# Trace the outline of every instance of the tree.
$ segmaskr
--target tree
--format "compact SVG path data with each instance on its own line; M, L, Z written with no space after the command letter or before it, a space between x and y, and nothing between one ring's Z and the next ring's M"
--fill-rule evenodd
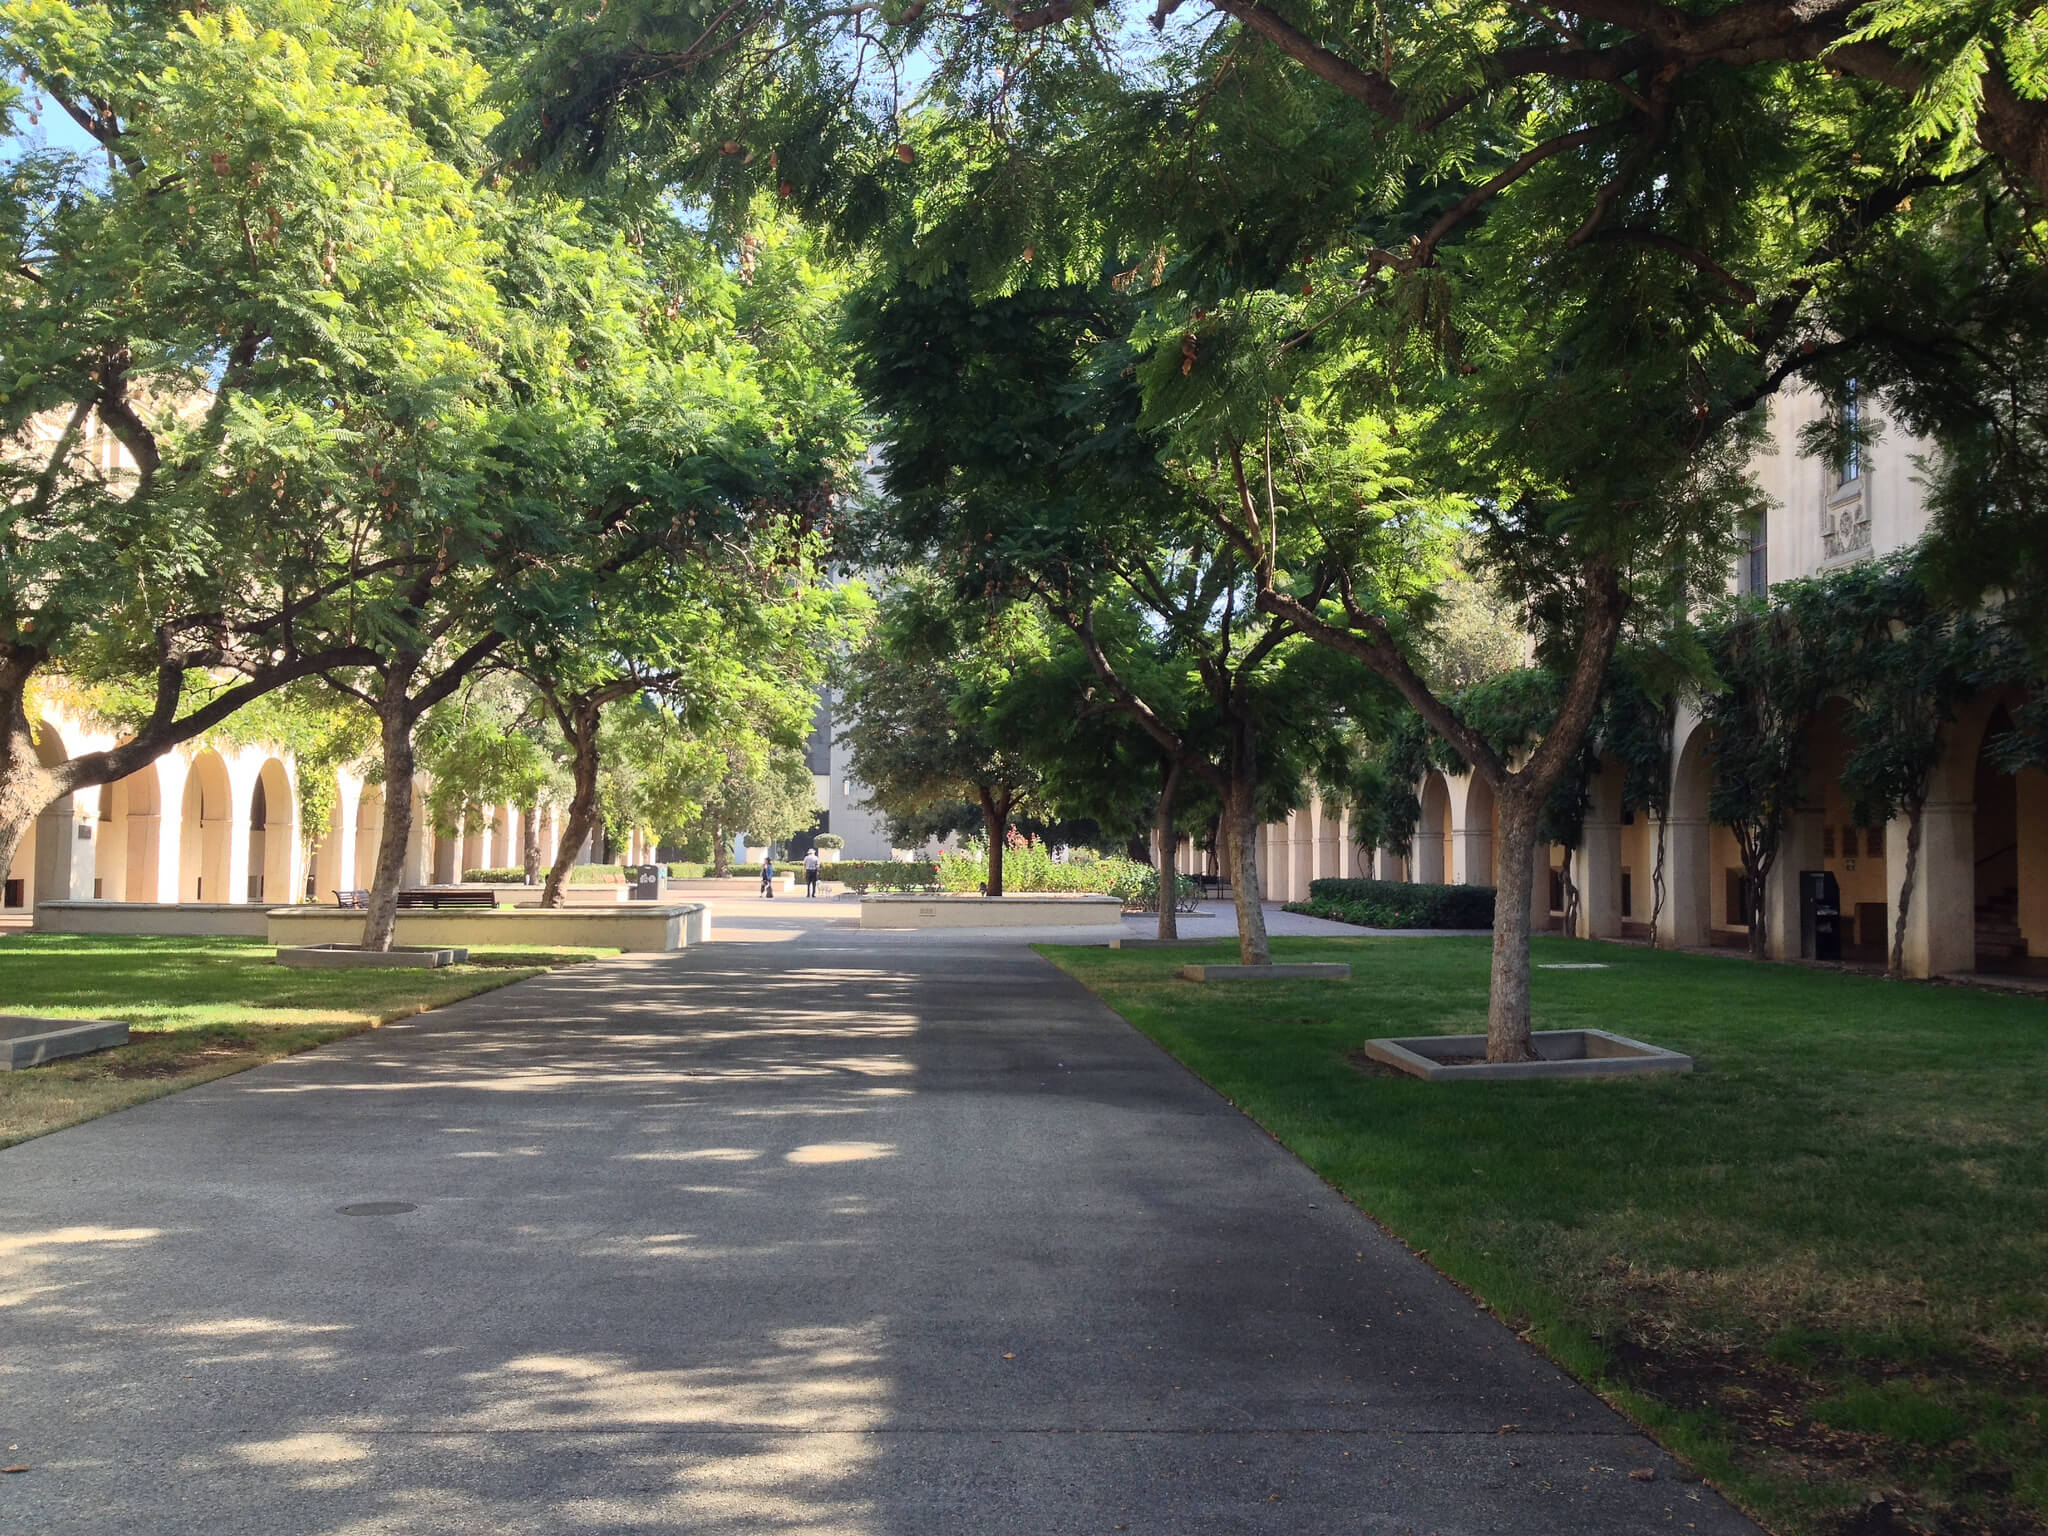
M1124 712L1151 740L1160 760L1157 820L1164 857L1162 889L1173 890L1174 810L1183 781L1196 780L1222 806L1244 962L1268 963L1256 841L1261 819L1293 808L1302 774L1280 764L1328 734L1336 712L1361 706L1357 679L1322 674L1323 695L1295 685L1304 670L1294 626L1257 612L1254 565L1211 518L1197 473L1163 455L1160 437L1143 429L1129 328L1138 312L1107 286L977 298L958 272L930 285L877 283L850 310L863 385L888 416L891 445L881 477L890 498L890 535L970 601L1030 600L1073 637L1094 668L1100 705ZM1162 912L1161 933L1173 932L1172 914Z
M1766 950L1766 881L1774 866L1791 813L1805 798L1811 734L1831 683L1823 630L1812 623L1822 605L1813 583L1787 582L1774 588L1768 603L1760 599L1736 600L1704 634L1716 686L1701 702L1702 721L1711 731L1712 776L1708 814L1734 833L1745 877L1751 955L1762 959Z
M377 465L403 460L444 410L484 293L471 184L491 119L479 100L480 74L454 44L445 18L342 0L269 0L187 19L148 5L22 2L0 7L0 58L96 141L104 159L23 149L0 176L0 300L9 368L0 393L0 647L0 858L10 858L31 817L54 797L123 777L277 687L370 657L345 621L356 582L396 571L403 555L369 548L378 517ZM150 702L119 746L45 769L30 748L24 699L30 684L55 669L85 680L140 679ZM10 135L25 105L10 82L0 93Z
M1489 1056L1511 1060L1529 1051L1524 884L1540 809L1580 751L1631 603L1685 604L1714 590L1737 523L1756 506L1743 469L1758 405L1867 344L1835 324L1847 294L1875 294L1865 263L1904 224L1972 206L1976 143L2028 176L2041 83L2031 22L2008 4L1604 5L1562 16L1496 1L1374 10L1220 1L1210 10L1162 8L1154 44L1091 7L956 14L913 5L888 20L781 2L686 19L616 8L552 38L538 65L541 101L519 125L570 156L656 150L680 176L729 201L759 177L863 239L913 280L934 280L962 261L984 295L1114 281L1144 304L1136 336L1148 416L1184 465L1227 465L1240 495L1211 498L1259 578L1261 608L1379 672L1496 788L1505 869L1489 1017ZM1331 449L1394 442L1417 491L1468 497L1486 571L1535 620L1565 680L1558 713L1524 759L1506 762L1469 734L1412 663L1414 610L1391 571L1343 548L1354 506ZM919 48L935 61L914 114L889 89L859 90L867 63L888 72ZM1276 557L1273 520L1332 538L1305 563Z
M1003 856L1010 822L1041 792L1042 776L1023 743L1000 733L989 704L1014 669L1045 655L1044 637L1027 610L1014 604L991 617L954 601L929 573L910 571L881 597L873 633L846 661L841 680L852 776L869 789L869 801L900 832L929 835L959 827L962 806L974 807L988 845L987 897L1003 896Z
M461 691L422 717L417 754L431 781L425 803L437 831L454 836L485 807L511 803L521 812L522 836L521 861L527 885L538 881L540 809L564 800L564 774L546 734L545 706L533 690L513 673L492 671L472 675Z
M1960 707L1994 675L2003 659L1997 623L1954 612L1936 600L1911 558L1855 566L1826 578L1824 595L1831 612L1818 639L1829 660L1828 671L1849 705L1844 725L1849 744L1841 781L1859 824L1879 828L1899 814L1906 819L1906 855L1899 888L1886 972L1895 979L1904 976L1904 942L1917 880L1923 815L1931 780L1946 747L1948 729Z

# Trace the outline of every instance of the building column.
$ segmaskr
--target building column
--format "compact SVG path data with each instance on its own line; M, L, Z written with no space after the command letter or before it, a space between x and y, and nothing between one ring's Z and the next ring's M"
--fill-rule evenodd
M97 796L94 791L80 791L62 797L47 807L37 817L31 905L46 901L91 900L96 860Z
M1766 955L1773 960L1795 960L1802 957L1798 881L1799 871L1823 868L1822 843L1823 808L1817 805L1797 807L1789 816L1778 853L1766 881L1765 911Z
M1711 823L1705 818L1673 818L1665 823L1666 842L1665 899L1657 930L1657 944L1667 948L1704 948L1710 943L1711 913Z
M1573 872L1579 892L1579 937L1616 939L1622 932L1620 891L1621 879L1621 827L1618 820L1588 820L1584 825L1580 847L1573 854Z
M1970 801L1929 802L1923 809L1915 885L1907 911L1904 951L1905 973L1919 979L1976 968L1974 806ZM1906 822L1895 817L1886 828L1887 891L1888 913L1895 922L1906 863ZM1887 956L1891 936L1888 925Z
M1449 876L1449 883L1467 885L1486 885L1491 883L1492 838L1491 821L1483 826L1455 826L1452 840L1453 868Z
M230 764L229 779L230 793L225 848L225 891L210 896L209 900L244 905L249 901L249 878L251 871L251 829L249 825L256 779L236 771L241 764Z

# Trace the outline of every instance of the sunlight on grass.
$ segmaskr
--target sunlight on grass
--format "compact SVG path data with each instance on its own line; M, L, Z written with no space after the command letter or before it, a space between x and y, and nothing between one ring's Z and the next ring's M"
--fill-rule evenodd
M523 979L613 952L594 949L485 948L472 950L470 964L437 970L349 971L290 970L273 963L274 947L255 939L28 934L0 935L0 1011L55 1017L110 1018L132 1025L127 1047L0 1075L0 1147Z

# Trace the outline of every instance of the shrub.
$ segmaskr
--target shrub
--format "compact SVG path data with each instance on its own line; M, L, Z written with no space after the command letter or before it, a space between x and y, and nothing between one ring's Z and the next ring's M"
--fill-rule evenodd
M572 865L569 875L569 884L617 884L630 883L625 865ZM524 884L525 875L522 868L480 868L463 871L463 883L506 884ZM538 870L537 883L545 883L550 866L544 862ZM670 873L689 866L670 866Z
M813 847L823 850L843 849L845 845L843 837L837 834L827 833L820 833L813 838Z
M706 877L708 866L700 862L671 862L666 867L667 877L679 879L697 879Z
M869 890L894 891L921 890L937 883L936 867L929 861L902 863L890 861L842 861L832 866L832 878L859 893Z
M1159 876L1155 867L1134 863L1110 893L1122 898L1125 908L1131 911L1157 912L1158 906ZM1181 873L1177 878L1175 912L1190 913L1197 911L1202 889L1193 878Z
M1056 863L1040 843L1032 841L1005 849L1004 884L1006 892L1018 894L1119 894L1128 883L1151 872L1150 867L1119 856L1101 856L1087 862ZM938 864L938 883L949 892L973 893L981 889L987 878L986 863L979 844L971 844L962 852L942 854Z
M1289 904L1287 910L1364 926L1385 928L1490 929L1493 923L1495 892L1491 887L1460 885L1418 884L1359 879L1321 879L1310 882L1310 901Z

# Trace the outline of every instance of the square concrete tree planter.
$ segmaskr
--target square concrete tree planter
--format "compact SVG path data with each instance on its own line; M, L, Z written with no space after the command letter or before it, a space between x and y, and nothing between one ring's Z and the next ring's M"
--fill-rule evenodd
M1428 1081L1542 1078L1596 1078L1691 1072L1693 1064L1691 1057L1600 1029L1536 1031L1531 1040L1538 1059L1530 1062L1491 1064L1485 1062L1486 1038L1483 1034L1386 1038L1367 1041L1363 1049L1369 1058Z
M358 945L338 944L320 944L300 947L279 947L276 953L276 962L289 968L338 969L441 968L468 960L468 948L447 947L395 946L389 951L366 951Z
M16 1070L35 1066L63 1057L88 1053L127 1044L130 1026L123 1022L9 1015L0 1015L0 1070Z

